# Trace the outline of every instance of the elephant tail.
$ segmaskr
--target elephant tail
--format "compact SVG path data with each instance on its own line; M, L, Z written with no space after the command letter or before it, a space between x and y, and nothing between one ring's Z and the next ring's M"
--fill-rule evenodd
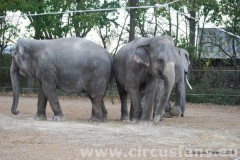
M110 89L110 92L112 105L114 105L114 103L113 96L114 98L113 91L113 85L114 87L113 83L114 84L113 78L114 80L113 76L111 76L109 85Z

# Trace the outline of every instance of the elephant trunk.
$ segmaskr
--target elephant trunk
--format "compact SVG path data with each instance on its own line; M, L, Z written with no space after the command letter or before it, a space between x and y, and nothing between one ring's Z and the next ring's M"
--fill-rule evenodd
M11 80L13 93L13 101L12 105L11 112L15 115L19 114L19 111L17 111L17 107L19 99L19 75L17 67L16 68L16 64L13 59L10 71Z
M166 66L165 67L163 79L164 85L164 92L161 99L160 104L155 112L155 116L156 115L153 120L154 124L158 124L161 119L162 121L162 114L167 103L169 99L170 95L171 92L174 84L175 78L175 72L174 67L175 69L175 63L171 62Z

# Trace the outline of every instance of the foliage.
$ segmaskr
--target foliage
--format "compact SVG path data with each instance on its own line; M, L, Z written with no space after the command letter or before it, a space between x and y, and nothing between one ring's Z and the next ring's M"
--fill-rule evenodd
M9 71L12 58L10 55L0 55L0 88L2 85L9 84L11 82L10 77Z
M190 75L189 80L193 88L193 90L188 90L188 93L187 100L191 102L198 103L207 103L224 104L239 105L240 103L240 80L239 78L240 72L232 70L232 71L226 71L222 70L222 71L215 67L211 67L211 69L208 69L196 71L190 71ZM228 67L226 67L227 70L232 69Z
M223 25L226 30L237 35L238 36L240 36L240 12L236 8L240 5L240 1L238 0L220 0L218 4L215 7L216 12L212 12L210 17L209 20L210 21L218 25ZM232 45L233 54L230 57L231 59L236 60L237 58L237 54L236 50L235 45ZM229 38L232 38L233 44L235 43L239 43L239 42L239 38L238 38L234 36L228 35ZM237 64L234 64L235 68L237 68ZM238 39L238 41L236 41L237 39ZM224 52L224 53L228 54L225 52Z
M13 18L9 18L5 17L6 18L0 18L0 55L2 55L5 48L11 43L12 43L12 39L16 38L18 34L19 30L17 27L18 23L18 21L16 25L12 24ZM6 16L7 13L9 9L9 1L5 0L0 0L0 16Z
M107 49L107 46L110 46L111 43L114 38L117 37L116 26L118 26L117 20L119 15L116 10L109 13L107 12L103 12L98 18L98 23L96 24L96 28L97 32L99 35L102 41L103 45L103 47ZM101 7L102 8L118 8L120 7L119 0L111 2L108 2L105 0L104 1Z
M204 90L201 88L196 87L198 86L192 86L196 89L195 90L194 92L198 94L196 94L189 92L186 99L188 102L197 103L211 103L223 105L240 105L240 98L239 94L240 94L238 90L231 89L227 88L209 88ZM203 94L200 93L202 92ZM201 87L203 87L202 85Z

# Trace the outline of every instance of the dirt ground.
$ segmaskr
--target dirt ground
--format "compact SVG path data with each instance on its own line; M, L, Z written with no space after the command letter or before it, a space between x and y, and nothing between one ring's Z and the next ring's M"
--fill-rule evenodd
M225 106L209 104L197 104L187 103L187 110L184 118L180 117L165 119L157 125L135 124L128 122L122 122L119 120L120 116L120 102L116 98L114 106L107 98L105 102L108 112L108 121L101 123L87 122L91 112L91 102L86 98L80 98L60 97L60 103L66 120L62 122L54 122L50 120L53 114L48 103L47 110L48 120L44 121L37 121L33 119L36 112L37 96L31 97L21 95L18 108L21 113L16 116L11 114L10 110L12 101L12 96L0 96L0 160L28 160L32 159L37 160L49 160L100 159L217 159L240 159L240 106Z

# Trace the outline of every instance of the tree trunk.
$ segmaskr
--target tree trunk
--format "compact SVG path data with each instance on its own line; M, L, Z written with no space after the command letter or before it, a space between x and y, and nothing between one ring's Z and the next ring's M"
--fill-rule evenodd
M3 51L5 47L3 46L5 46L4 41L4 36L5 28L4 27L5 23L5 19L3 18L1 18L0 21L0 55L4 54L3 53ZM5 14L4 15L3 11L0 11L0 16L4 16Z
M239 66L237 62L237 54L235 46L235 39L233 36L232 41L232 53L233 51L232 55L233 53L232 57L232 61L235 72L234 76L235 74L234 80L235 84L233 85L237 86L239 79L239 74L238 69L239 71Z
M123 32L124 29L127 21L127 19L129 15L129 13L125 18L124 23L122 27L121 31L119 35L116 47L112 52L114 56L118 50L119 45L122 38Z
M43 29L41 24L43 23L42 20L42 16L33 16L35 17L28 16L29 20L33 22L34 26L35 33L34 38L35 39L43 39L44 36L43 35L42 29ZM36 5L37 9L36 8L36 13L43 13L44 11L43 7L44 1L45 0L38 0Z
M73 24L75 31L75 36L77 37L81 37L81 35L79 30L80 24L79 26L79 21L77 19L78 16L80 16L80 13L75 13L73 14L73 18L72 22L73 20ZM80 8L80 0L77 0L76 4L77 2L76 6L77 4L76 9L76 10L80 10L81 6Z
M177 13L176 17L177 15L176 20L177 21L176 28L176 35L175 43L176 47L178 43L178 39L179 27L179 15L177 11L176 15Z
M200 34L199 42L200 46L199 44L198 58L200 59L201 57L202 51L202 47L203 43L202 45L203 41L203 37L204 33L203 35L204 31L203 33L205 26L206 17L204 17L204 23L202 25L201 36ZM200 30L199 28L198 33Z
M196 23L195 19L196 17L196 13L194 5L195 7L195 0L193 0L191 1L193 8L193 9L189 11L191 18L187 19L189 20L189 26L190 32L189 31L190 46L191 44L194 48L195 44L195 39Z
M169 15L169 20L168 18L169 26L169 35L172 36L172 24L171 13L170 8L168 9Z
M158 27L158 23L157 18L158 16L156 14L156 10L154 8L154 15L155 23L154 32L154 36L156 36Z
M136 9L130 9L130 25L129 38L129 42L133 40L134 40L135 36L135 32L136 20ZM131 7L135 7L137 5L138 1L139 0L129 0L129 6Z

